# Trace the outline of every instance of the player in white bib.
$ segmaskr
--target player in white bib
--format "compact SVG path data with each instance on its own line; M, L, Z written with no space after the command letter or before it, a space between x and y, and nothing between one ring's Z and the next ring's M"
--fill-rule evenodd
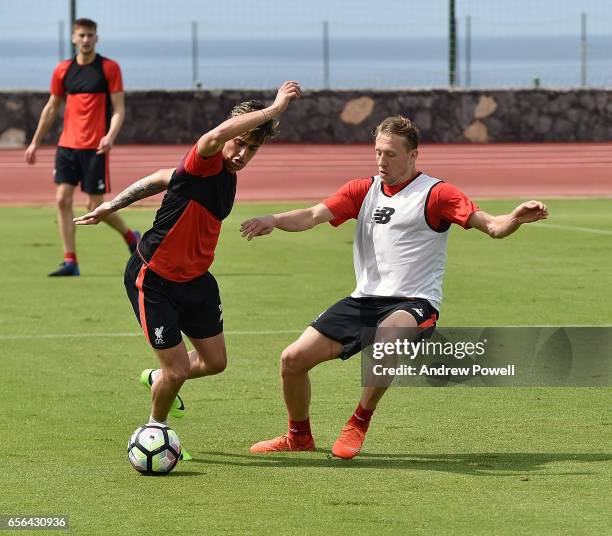
M352 218L357 219L354 247L354 265L357 284L353 293L335 304L314 321L281 355L282 388L289 419L288 432L284 435L257 443L251 447L251 452L297 451L316 449L309 422L310 389L309 370L318 364L336 358L347 359L372 342L381 330L409 330L416 335L435 327L442 298L442 286L446 257L448 230L453 223L466 229L475 228L494 238L503 238L513 233L523 224L537 221L548 217L547 207L539 201L524 202L508 214L494 216L482 211L464 194L454 186L416 171L419 139L418 129L409 119L398 116L385 119L376 129L375 146L378 176L350 181L334 195L313 207L246 220L241 226L242 235L248 239L270 233L276 228L291 232L304 231L324 222L337 226ZM365 385L356 410L342 430L332 449L333 456L349 459L359 454L373 412L388 386L371 386ZM363 338L370 328L372 339Z

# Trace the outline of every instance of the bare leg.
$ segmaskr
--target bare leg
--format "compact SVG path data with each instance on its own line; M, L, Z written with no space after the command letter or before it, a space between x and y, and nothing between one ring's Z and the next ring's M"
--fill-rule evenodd
M195 349L189 352L190 368L188 376L189 379L218 374L224 371L227 365L227 356L225 342L223 332L215 336L203 339L197 339L189 337Z
M342 351L342 344L327 337L311 327L308 327L297 340L285 349L281 356L282 391L290 420L301 421L308 419L311 394L311 386L308 371L318 364L338 357Z
M376 342L393 342L396 338L415 340L417 324L415 318L409 313L405 311L396 311L383 320L378 327L383 329L377 331ZM374 410L382 397L388 388L393 378L390 377L387 385L381 385L381 379L375 381L376 386L365 386L363 389L360 403L363 408L369 410Z
M188 377L190 369L190 362L187 350L183 341L176 346L169 349L156 349L155 352L161 366L161 373L153 384L152 389L152 408L151 415L157 421L162 422L166 421L173 401L178 393L181 387Z
M75 238L75 226L73 222L74 215L73 210L73 198L75 186L65 183L57 184L56 193L56 200L58 215L58 224L60 236L62 240L64 253L76 251Z
M121 216L117 213L113 213L105 218L103 221L111 227L121 234L122 238L128 232L129 228ZM88 211L92 211L100 205L104 200L103 195L88 194L88 201L87 205Z
M338 438L332 447L332 454L343 459L352 459L359 453L362 447L372 414L378 403L392 382L393 377L379 378L374 376L372 369L369 369L359 406L343 428ZM393 342L397 339L408 338L412 340L416 332L417 323L410 313L403 311L396 311L383 320L379 325L376 335L376 342ZM397 360L397 356L392 355L385 359L387 366L392 366Z
M306 451L315 449L314 440L310 431L309 416L309 409L311 393L309 370L318 364L335 358L342 353L342 344L323 335L312 327L308 327L297 340L286 348L281 354L281 374L283 395L287 409L289 420L289 429L286 435L267 440L261 441L251 446L250 451L254 453L259 453L279 451Z

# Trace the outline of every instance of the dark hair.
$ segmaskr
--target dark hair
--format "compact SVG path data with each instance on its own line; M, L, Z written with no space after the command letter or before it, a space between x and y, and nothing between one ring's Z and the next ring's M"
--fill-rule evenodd
M404 138L408 150L417 149L420 141L420 134L417 126L410 120L400 115L386 118L376 128L373 133L375 137L382 133L387 135L394 134Z
M258 144L262 144L274 137L278 134L278 128L279 122L274 119L270 119L248 132ZM255 100L251 100L242 102L232 108L228 118L229 118L259 110L263 110L265 106L261 101Z
M79 18L74 21L73 26L73 31L78 27L83 27L87 28L92 29L97 32L97 23L94 21L90 19L86 18Z

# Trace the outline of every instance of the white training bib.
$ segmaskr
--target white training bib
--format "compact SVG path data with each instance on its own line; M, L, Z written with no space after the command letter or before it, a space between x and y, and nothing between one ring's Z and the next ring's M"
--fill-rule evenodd
M375 176L359 212L354 243L354 266L357 285L351 297L414 297L427 299L438 311L442 300L442 284L445 267L448 232L437 232L428 225L425 217L428 197L433 186L442 181L425 175L421 174L391 198L384 193L380 176Z

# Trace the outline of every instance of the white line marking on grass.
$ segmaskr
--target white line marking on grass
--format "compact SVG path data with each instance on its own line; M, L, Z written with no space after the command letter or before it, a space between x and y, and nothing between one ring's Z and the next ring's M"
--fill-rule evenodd
M103 332L97 333L70 333L19 335L0 335L0 340L21 340L44 339L94 338L106 338L113 337L117 338L130 337L138 337L143 336L143 332L117 332L115 333ZM484 326L438 326L438 329L478 329L501 328L608 328L612 328L612 324L591 325L577 324L571 325L506 325ZM266 335L293 334L302 333L304 329L295 329L293 330L269 330L247 331L225 331L224 334L231 336L249 336Z
M550 228L575 231L582 232L612 236L612 231L605 230L585 227L572 226L559 224L543 223L538 226L532 226L535 228Z
M34 334L12 335L0 335L0 340L19 340L42 339L55 339L78 338L106 338L113 337L117 338L128 337L138 337L143 336L143 332L120 332L116 333L102 332L97 333L68 333L46 334ZM233 336L244 336L290 334L301 333L303 329L298 330L272 330L250 331L225 331L223 334Z
M304 331L305 327L301 329L287 330L272 330L250 331L225 331L224 333L227 335L267 335L284 334L301 333Z
M40 339L53 339L76 338L117 337L135 337L143 335L142 333L104 333L68 333L46 334L0 335L0 340L17 340Z

